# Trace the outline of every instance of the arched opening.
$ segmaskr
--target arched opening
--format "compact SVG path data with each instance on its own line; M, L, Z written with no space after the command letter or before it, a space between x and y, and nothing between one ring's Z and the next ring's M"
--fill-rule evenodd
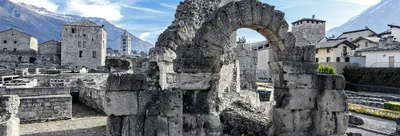
M269 66L268 62L272 59L270 51L269 44L266 38L259 33L251 29L245 28L241 28L236 31L233 35L234 37L236 33L236 42L234 47L235 57L236 61L239 62L240 67L238 67L240 75L240 86L241 90L256 91L259 95L260 101L263 102L270 101L272 92L273 92L272 85L271 77L272 75L272 71Z

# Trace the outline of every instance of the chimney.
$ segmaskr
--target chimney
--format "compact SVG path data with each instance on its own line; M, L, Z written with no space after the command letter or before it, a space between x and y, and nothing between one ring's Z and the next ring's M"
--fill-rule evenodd
M312 15L312 19L315 19L315 15Z
M334 33L331 38L335 38L335 37Z
M386 43L387 43L387 39L385 38L381 38L379 41L379 47L385 47Z
M369 29L369 27L367 26L365 26L365 29Z
M389 44L393 44L394 42L394 36L389 36L387 39L387 43Z

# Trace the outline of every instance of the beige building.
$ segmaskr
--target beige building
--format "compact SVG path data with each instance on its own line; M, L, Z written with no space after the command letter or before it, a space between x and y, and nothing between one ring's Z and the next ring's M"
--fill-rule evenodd
M379 43L380 38L378 37L360 37L352 41L354 45L358 46L357 47L356 51L362 50L368 48L376 47L380 44ZM360 52L358 52L354 55L357 56L362 56Z
M322 65L328 65L334 67L337 71L338 73L342 73L344 67L350 64L350 56L354 56L357 46L355 45L351 42L345 39L330 39L326 41L328 42L318 43L316 46L316 62L317 62Z
M128 30L125 30L123 35L121 35L120 48L120 54L123 55L127 55L131 54L131 49L132 51L131 44L131 38L129 32L126 31Z
M362 37L376 37L378 34L373 31L367 27L364 29L351 31L345 32L338 37L338 39L342 39L344 38L350 41L356 40L357 38Z
M0 33L0 49L4 51L33 51L38 51L38 40L34 37L33 36L16 29L12 28L4 31L2 31Z
M87 20L82 21L69 23L62 26L62 35L61 58L61 65L69 68L86 67L90 69L94 69L105 65L106 53L107 37L107 33L103 26L98 25L92 22Z

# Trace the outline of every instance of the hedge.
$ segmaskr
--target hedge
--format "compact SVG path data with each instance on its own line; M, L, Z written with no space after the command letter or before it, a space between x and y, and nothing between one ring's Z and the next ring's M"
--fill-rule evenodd
M344 69L343 77L344 76L346 80L347 81L355 84L368 85L373 85L391 87L396 87L400 88L400 68L348 68L348 67Z
M385 102L384 104L384 108L390 110L396 111L400 111L400 103L398 102Z
M351 111L353 111L359 113L371 115L378 117L380 117L395 120L395 119L400 118L400 112L394 111L383 109L370 107L361 105L353 104L348 104L350 112Z

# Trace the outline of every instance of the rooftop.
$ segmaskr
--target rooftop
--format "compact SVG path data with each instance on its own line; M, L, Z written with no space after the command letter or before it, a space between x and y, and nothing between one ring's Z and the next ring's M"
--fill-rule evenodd
M360 37L355 40L351 42L355 43L359 41L365 39L363 40L367 40L374 43L379 43L380 38L378 37Z
M387 44L383 47L373 47L359 50L359 52L369 52L384 51L400 51L400 43L395 43L391 44Z
M63 25L70 26L85 26L100 27L104 27L101 25L99 25L91 21L87 20L80 20L82 21L73 22L65 24Z
M400 26L398 25L389 24L388 26L391 28L400 28Z
M322 22L327 22L325 20L321 20L310 18L305 18L301 19L292 23L293 25L297 23L305 21L309 21Z
M330 48L335 48L339 46L340 44L344 44L352 48L356 48L356 45L355 45L349 41L345 39L334 39L336 40L331 39L326 42L321 43L317 43L316 47L317 49Z

